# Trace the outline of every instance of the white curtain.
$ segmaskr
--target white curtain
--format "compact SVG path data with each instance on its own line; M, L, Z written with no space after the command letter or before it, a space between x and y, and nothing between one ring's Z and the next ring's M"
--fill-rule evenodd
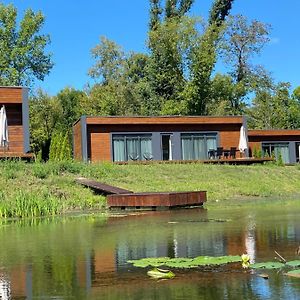
M193 142L191 138L187 137L182 137L181 141L182 147L182 159L185 160L192 160L193 158Z
M151 138L141 138L141 160L152 159L152 147Z
M125 143L124 139L120 138L121 139L114 139L113 142L113 149L114 161L125 161Z
M204 137L194 137L193 141L194 147L194 159L199 160L203 159L202 160L207 158L206 152L205 141Z

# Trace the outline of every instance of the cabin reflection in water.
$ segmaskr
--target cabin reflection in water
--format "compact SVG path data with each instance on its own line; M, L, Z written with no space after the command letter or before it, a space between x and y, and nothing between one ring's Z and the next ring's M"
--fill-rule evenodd
M26 254L22 259L16 262L11 258L10 266L1 271L0 278L6 278L6 283L0 292L3 300L11 293L11 299L58 296L58 290L61 297L73 296L86 298L88 294L90 298L110 292L120 295L123 290L129 295L135 287L141 290L150 288L145 273L145 269L136 268L126 262L131 259L138 259L148 257L195 257L201 255L239 255L247 251L254 261L258 254L261 261L266 257L274 257L273 249L283 254L290 253L294 255L297 243L300 239L300 224L287 218L286 220L269 223L261 220L257 222L257 217L247 213L241 216L239 221L226 222L216 219L209 219L210 214L204 209L191 210L155 212L116 218L109 218L104 222L80 222L72 232L72 236L67 235L68 225L63 232L58 225L43 242L52 238L59 244L54 252L47 248L37 257ZM40 237L38 227L32 227L28 234L27 241ZM179 284L196 284L191 280L185 283L184 278L180 278ZM215 281L214 276L226 276L206 273L205 276ZM221 286L227 287L226 280L218 277ZM31 253L38 253L36 249L29 248ZM61 235L61 244L57 239L57 235ZM202 276L200 272L196 272L197 278ZM234 277L237 281L242 279Z

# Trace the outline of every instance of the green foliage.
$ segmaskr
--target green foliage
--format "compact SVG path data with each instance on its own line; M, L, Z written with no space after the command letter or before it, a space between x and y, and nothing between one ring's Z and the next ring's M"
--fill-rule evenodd
M255 20L250 23L247 18L241 15L237 15L235 16L230 16L227 21L223 39L220 44L221 52L225 62L232 68L231 73L233 76L235 82L240 82L244 80L247 82L251 73L253 72L253 68L250 63L250 59L255 55L259 54L262 50L262 49L269 40L270 26L261 22Z
M0 3L0 67L0 85L30 86L36 77L39 80L44 80L44 78L50 71L53 66L51 59L51 55L45 53L45 49L50 42L49 35L39 34L44 23L45 18L41 12L34 13L30 8L26 10L23 17L18 24L17 8L11 4L7 5Z
M284 166L285 165L283 159L282 155L283 154L279 153L277 158L276 159L276 164L279 166Z
M253 105L248 111L250 116L249 121L249 127L257 129L294 129L299 128L300 124L300 104L290 95L289 90L290 85L287 83L279 83L278 85L272 84L268 86L256 89L256 94L253 100Z
M48 160L49 150L52 134L57 129L62 113L61 107L59 103L56 98L50 96L41 90L38 90L36 94L30 99L29 106L30 131L31 141L31 148L36 154L41 150L41 155L43 160Z
M49 215L53 215L57 214L60 209L60 205L55 198L50 195L46 193L42 194L38 193L28 193L23 191L19 191L16 195L14 201L7 200L4 194L0 194L0 218L4 217L5 218L15 217L19 218L30 217L35 217Z
M209 19L209 24L212 25L212 24L216 24L220 27L223 23L226 17L228 16L233 4L234 0L215 0L211 9Z
M62 132L58 132L60 133L53 134L51 141L50 147L49 158L50 161L65 161L70 160L72 159L71 146L70 140L68 132L64 134Z

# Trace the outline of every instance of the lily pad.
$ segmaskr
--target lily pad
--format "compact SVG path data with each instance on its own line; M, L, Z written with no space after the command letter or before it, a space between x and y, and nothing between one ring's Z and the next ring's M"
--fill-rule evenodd
M167 257L161 257L159 258L145 258L138 260L130 260L126 262L131 263L136 267L140 267L144 268L149 266L158 267L164 265L171 258Z
M300 260L292 260L294 261L290 261L286 263L287 266L296 267L300 266Z
M127 262L132 263L136 267L143 267L152 266L154 267L165 266L173 268L193 268L201 266L210 266L223 265L229 263L237 262L241 262L241 256L222 256L218 257L202 256L192 258L170 258L166 257L158 258L145 258L138 260L131 260Z
M263 263L258 263L252 264L251 263L250 268L255 269L278 269L283 267L284 265L283 263L277 262L261 262Z
M155 279L170 279L175 277L175 275L172 271L168 270L164 270L155 268L147 272L147 275Z
M300 278L300 269L298 269L296 270L290 271L285 274L285 275L293 277Z

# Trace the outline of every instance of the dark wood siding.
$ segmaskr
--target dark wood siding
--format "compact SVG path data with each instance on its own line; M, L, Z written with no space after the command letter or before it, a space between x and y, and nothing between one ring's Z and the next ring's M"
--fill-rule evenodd
M22 103L23 97L23 91L21 87L0 87L0 103Z
M74 125L73 130L73 145L74 147L73 151L74 159L77 160L82 160L82 140L81 127L82 129L81 121L79 121Z
M14 87L0 87L0 106L5 105L6 112L7 116L8 130L9 148L4 151L6 152L13 153L24 153L24 135L23 120L22 109L23 93L23 89L18 87L12 88ZM2 153L4 149L0 148L0 150Z

